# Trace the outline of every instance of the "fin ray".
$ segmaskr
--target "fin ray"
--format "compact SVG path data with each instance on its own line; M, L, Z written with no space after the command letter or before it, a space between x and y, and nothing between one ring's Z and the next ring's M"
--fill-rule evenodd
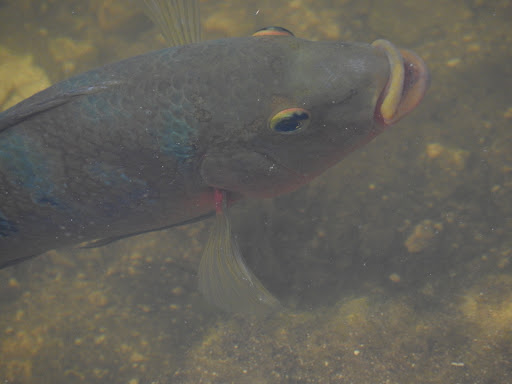
M225 212L219 211L216 216L216 221L202 256L199 268L199 288L204 297L213 304L229 312L241 312L255 314L265 314L277 309L280 305L277 299L271 294L248 268L242 258L238 245L231 232L231 226L229 218Z
M145 11L148 16L157 26L167 42L171 46L176 46L194 43L201 41L201 30L199 4L199 0L144 0L144 5Z

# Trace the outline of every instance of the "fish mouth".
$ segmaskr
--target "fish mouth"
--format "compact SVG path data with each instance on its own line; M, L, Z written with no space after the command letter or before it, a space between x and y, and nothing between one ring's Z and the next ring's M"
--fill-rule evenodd
M417 55L413 52L405 49L399 49L389 42L385 40L377 40L372 43L373 47L384 52L388 59L390 67L390 75L387 84L378 99L375 111L375 119L384 125L388 126L395 123L415 108L423 98L430 84L430 75L427 67L424 61Z

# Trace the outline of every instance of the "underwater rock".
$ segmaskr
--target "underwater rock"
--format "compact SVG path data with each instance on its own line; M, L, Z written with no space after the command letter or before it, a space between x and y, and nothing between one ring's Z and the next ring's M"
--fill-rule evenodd
M504 115L503 115L505 119L512 119L512 107L509 107L504 113Z
M0 47L0 111L8 108L44 89L50 86L50 82L45 72L40 68L33 64L33 55L16 56L5 48Z
M141 8L139 7L127 6L126 1L122 0L104 0L99 6L96 12L98 23L102 31L113 31L133 27L132 23L135 16L142 13Z
M473 15L472 9L461 3L446 2L442 0L438 0L426 2L410 1L404 1L397 8L395 0L381 0L378 7L372 6L369 8L370 12L368 16L368 20L369 28L379 33L383 33L389 36L400 36L403 46L409 46L418 42L424 41L425 37L431 35L433 30L437 34L449 34L453 27L453 20L469 20ZM407 28L406 25L409 20L414 20L414 28ZM405 29L408 33L403 33Z
M296 36L307 36L312 40L329 39L333 40L340 39L341 33L338 22L341 12L336 12L332 10L320 10L315 0L291 0L288 8L275 7L271 2L258 4L257 6L249 6L245 8L235 7L229 2L219 3L209 11L203 13L208 15L203 24L205 35L220 37L249 34L262 27L261 19L266 17L268 25L280 25L280 20L288 19L301 21L288 26ZM239 20L247 20L244 24L240 25ZM348 31L344 30L345 36ZM207 3L204 8L208 8Z
M432 143L427 145L426 150L427 159L435 163L445 172L451 176L456 177L458 173L464 170L466 165L466 161L469 155L469 152L465 150L446 147L438 143Z
M490 194L493 204L499 212L507 216L512 215L512 153L511 149L512 143L512 133L507 132L497 137L484 154L484 158L489 166L489 188Z
M0 363L0 367L5 373L5 379L9 382L31 382L33 375L32 359L39 351L43 344L43 338L40 333L43 328L40 327L31 331L21 331L9 333L0 345L0 356L2 356Z
M423 163L421 168L424 170L427 184L425 191L427 197L433 197L439 199L443 199L449 196L460 186L466 182L466 176L465 172L469 155L469 151L457 148L453 148L445 146L439 143L431 143L426 146L425 153L420 156L420 161Z
M100 290L96 290L92 292L88 295L88 297L89 303L94 306L101 307L105 307L108 303L108 297Z
M436 237L443 229L443 224L439 222L435 222L427 219L428 220L424 220L415 226L412 233L406 240L404 244L407 249L409 253L418 253L424 250L430 246L433 242Z
M505 273L496 273L498 274L484 276L481 281L469 290L463 298L464 299L460 305L460 309L466 319L470 321L478 328L479 338L496 341L504 344L512 340L512 332L511 328L512 320L512 275Z
M75 71L79 61L81 65L88 62L94 62L97 57L97 50L91 43L84 41L75 41L67 37L61 37L50 40L49 47L51 55L56 63L60 65L63 72L67 74Z

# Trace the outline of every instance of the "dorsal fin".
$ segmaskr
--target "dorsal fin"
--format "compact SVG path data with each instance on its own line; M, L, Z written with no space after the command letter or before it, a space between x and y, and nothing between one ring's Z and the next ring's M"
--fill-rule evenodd
M171 46L176 46L200 42L201 40L201 30L199 4L199 0L144 0L145 11L148 16L157 26L167 42Z

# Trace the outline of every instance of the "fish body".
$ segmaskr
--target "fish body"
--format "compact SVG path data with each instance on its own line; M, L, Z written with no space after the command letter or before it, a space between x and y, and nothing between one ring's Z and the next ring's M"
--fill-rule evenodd
M389 77L386 58L370 46L338 43L315 43L290 37L269 38L247 37L214 41L158 51L109 65L61 82L0 114L0 155L1 193L0 252L2 262L103 237L114 236L166 226L203 215L213 210L212 187L222 188L237 196L273 196L300 186L374 132L373 112L377 98ZM316 123L300 135L271 132L267 119L276 111L296 106L308 107Z
M209 241L207 261L200 275L214 276L211 283L203 284L203 292L214 292L226 276L226 270L219 263L237 264L237 282L230 288L238 297L241 283L257 288L254 301L271 302L251 274L247 272L230 237L230 227L224 214L228 203L246 197L260 198L277 196L300 187L340 160L345 155L368 141L415 106L423 95L428 84L426 68L420 59L408 51L400 51L389 43L380 41L370 44L335 42L313 42L276 30L247 37L223 39L177 46L120 61L65 80L25 100L0 114L0 268L53 249L63 248L99 239L124 237L201 218L216 211L221 230L216 238L223 238L225 246L216 241ZM223 255L229 247L232 254L229 262ZM231 295L221 290L214 295Z

